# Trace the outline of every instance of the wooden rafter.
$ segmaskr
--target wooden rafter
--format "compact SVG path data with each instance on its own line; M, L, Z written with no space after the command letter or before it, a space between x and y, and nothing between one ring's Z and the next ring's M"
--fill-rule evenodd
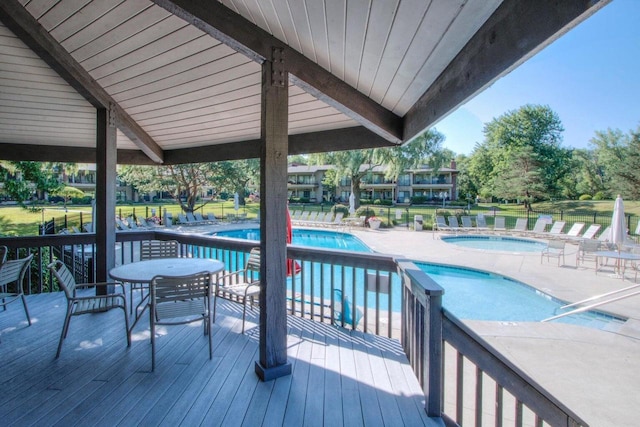
M404 132L405 141L410 140L441 119L478 93L531 57L579 23L608 3L611 0L581 0L560 2L553 0L513 0L503 2L494 13L466 45L438 78L405 115Z
M41 58L71 86L90 103L97 108L112 109L117 117L118 128L130 139L152 160L157 163L163 163L163 150L125 111L90 75L33 17L17 0L2 0L0 4L0 20L19 38Z

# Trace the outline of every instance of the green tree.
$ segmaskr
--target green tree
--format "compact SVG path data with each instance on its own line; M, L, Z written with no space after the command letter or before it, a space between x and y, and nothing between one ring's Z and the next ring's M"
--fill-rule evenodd
M477 187L482 195L489 193L500 198L522 200L528 206L531 201L546 198L557 197L561 192L561 182L569 167L570 151L560 146L563 128L559 117L548 106L532 105L525 105L516 110L510 111L485 124L484 131L485 139L483 143L476 146L469 167L469 174L478 181ZM517 178L516 167L527 167L527 172Z
M593 155L596 162L596 166L607 192L607 196L612 197L620 192L625 198L638 199L640 195L640 160L639 156L640 142L640 128L625 134L617 129L596 132L595 137L591 139L590 143L593 148Z
M16 162L10 161L0 161L0 182L3 183L3 190L10 198L18 203L22 207L30 209L38 209L35 207L31 206L26 203L32 200L34 193L52 193L61 186L56 175L51 168L45 168L42 163L25 161Z
M252 183L255 188L259 188L259 179L260 163L258 159L248 159L244 160L217 162L212 164L211 174L209 177L209 183L219 192L238 193L240 206L245 204L245 196L249 190L249 184Z

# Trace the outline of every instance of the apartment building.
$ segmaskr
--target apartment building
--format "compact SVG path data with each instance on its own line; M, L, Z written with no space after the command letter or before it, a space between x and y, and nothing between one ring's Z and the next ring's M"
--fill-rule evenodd
M361 171L368 171L361 181L361 198L372 200L387 200L401 204L419 201L441 201L443 198L450 201L458 199L456 180L458 171L454 160L449 166L435 170L427 166L408 170L399 176L397 180L392 180L385 177L386 168L382 166L376 166L362 165ZM335 194L331 194L322 184L326 172L334 167L330 165L309 166L305 165L290 165L288 171L288 180L289 198L306 199L311 202L334 201L347 202L351 191L351 179L342 179L335 190Z

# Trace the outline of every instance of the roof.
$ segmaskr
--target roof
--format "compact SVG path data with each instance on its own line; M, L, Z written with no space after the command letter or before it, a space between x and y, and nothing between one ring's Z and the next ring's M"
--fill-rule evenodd
M409 141L497 79L607 3L607 0L563 2L548 0L529 2L490 0L381 0L338 2L227 0L204 2L193 0L95 0L91 1L3 0L0 4L0 149L4 160L58 160L90 162L95 158L97 117L96 108L107 108L117 119L118 163L176 163L258 157L260 148L262 63L270 61L278 66L272 78L287 75L289 154L386 146Z

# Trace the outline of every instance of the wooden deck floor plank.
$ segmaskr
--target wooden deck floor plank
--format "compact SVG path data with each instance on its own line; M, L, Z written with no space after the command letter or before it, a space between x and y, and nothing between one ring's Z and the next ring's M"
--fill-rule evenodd
M334 427L340 427L344 425L343 414L342 379L340 365L340 342L337 329L334 329L327 332L325 339L325 343L327 347L325 353L326 358L325 365L324 400L324 420L326 425Z
M284 425L303 425L305 418L304 412L306 399L306 394L309 378L310 361L312 349L312 341L313 335L311 331L307 329L303 329L301 333L301 340L298 345L299 347L295 367L292 372L292 378L288 401L284 419Z
M102 382L103 387L91 395L87 395L81 400L74 402L75 406L71 408L59 422L61 426L74 424L85 419L90 423L90 415L100 411L104 413L108 412L111 405L121 399L128 391L124 384L128 387L132 387L143 379L146 374L150 374L150 351L148 341L136 342L134 347L137 351L127 351L120 363L100 372L93 380ZM157 354L157 364L162 363L165 358L169 357L168 349L179 344L183 339L187 339L189 334L187 330L182 334L176 333L179 339L173 340L163 340L158 343ZM184 327L176 327L182 329Z
M235 369L238 360L243 354L247 353L245 349L249 340L244 336L240 335L234 343L234 347L217 367L216 371L208 376L208 380L201 392L191 401L191 405L186 413L175 412L173 409L162 422L162 425L172 426L176 425L176 421L181 424L186 425L199 425L203 420L205 415L211 406L213 401L223 386Z
M116 311L74 318L59 361L53 360L64 314L60 294L29 296L31 315L38 320L33 326L20 329L7 329L0 344L0 359L21 375L6 375L0 385L5 405L0 405L0 419L3 425L207 425L216 424L253 426L310 425L346 426L357 425L425 425L424 397L402 352L397 343L298 318L288 317L288 358L294 374L266 383L260 382L254 372L254 363L258 358L258 310L253 311L246 335L241 335L238 304L219 301L220 316L214 327L214 360L208 360L207 341L200 326L168 326L168 335L158 338L156 373L150 373L151 356L146 318L136 327L131 348L127 349L124 341L121 312ZM0 327L11 328L25 316L17 303L12 309L0 313ZM394 411L387 396L393 390L397 407ZM382 371L386 378L376 378Z
M280 427L284 424L284 420L290 392L293 374L288 376L278 378L274 381L274 385L270 399L266 411L268 415L264 419L263 426L268 427ZM288 322L287 349L287 355L288 361L292 366L292 372L295 370L298 359L298 352L300 348L302 329L289 317ZM247 427L251 427L251 424L246 424Z
M373 340L368 340L366 334L358 332L353 332L361 341L366 349L368 356L370 369L374 373L373 381L384 424L388 426L398 425L402 425L402 415L396 401L397 391L393 388L390 374L384 361L383 354L390 351L379 345Z
M401 363L406 357L402 351L400 343L397 343L397 347L381 353L391 385L396 392L396 400L404 425L425 425L429 422L425 408L425 399L423 394L415 392L417 384L414 383L412 388L408 383L406 376L401 367ZM376 336L365 334L365 339L372 344L373 348L381 348L380 341Z
M342 413L345 426L364 425L363 411L366 410L362 405L361 399L359 395L358 381L356 369L356 361L354 355L353 345L349 334L343 334L339 336L340 371L342 388L341 389L343 402L342 407Z
M255 384L258 379L253 370L254 364L258 357L258 343L252 339L247 338L247 342L239 356L235 361L234 365L227 376L216 394L210 398L211 404L207 411L201 414L203 418L201 421L208 425L223 425L222 422L230 411L230 406L236 396L245 403L252 395L255 388ZM239 395L240 387L249 372L253 377L252 381L253 386L249 387L250 393L245 390ZM244 412L236 411L230 415L235 424L239 425L244 417Z
M155 404L164 390L171 387L177 378L183 376L190 363L182 363L185 353L193 355L189 360L196 365L202 365L195 360L208 359L208 338L202 334L202 324L194 324L196 330L189 333L194 339L193 343L183 340L181 346L176 347L171 358L167 358L166 369L156 366L156 372L148 376L134 387L118 404L112 406L111 410L116 416L103 417L98 424L110 427L118 420L125 422L132 422L128 416L129 412L134 415L148 412ZM169 327L168 335L163 339L171 339L173 327Z
M231 346L230 344L237 336L229 333L228 326L238 319L223 316L218 318L218 322L213 326L214 353L213 360L209 360L206 353L203 358L194 360L187 368L175 381L171 386L161 390L162 394L154 404L149 406L145 412L141 406L129 412L127 419L138 425L159 425L175 404L190 402L189 394L195 395L204 386L205 372L214 372Z

